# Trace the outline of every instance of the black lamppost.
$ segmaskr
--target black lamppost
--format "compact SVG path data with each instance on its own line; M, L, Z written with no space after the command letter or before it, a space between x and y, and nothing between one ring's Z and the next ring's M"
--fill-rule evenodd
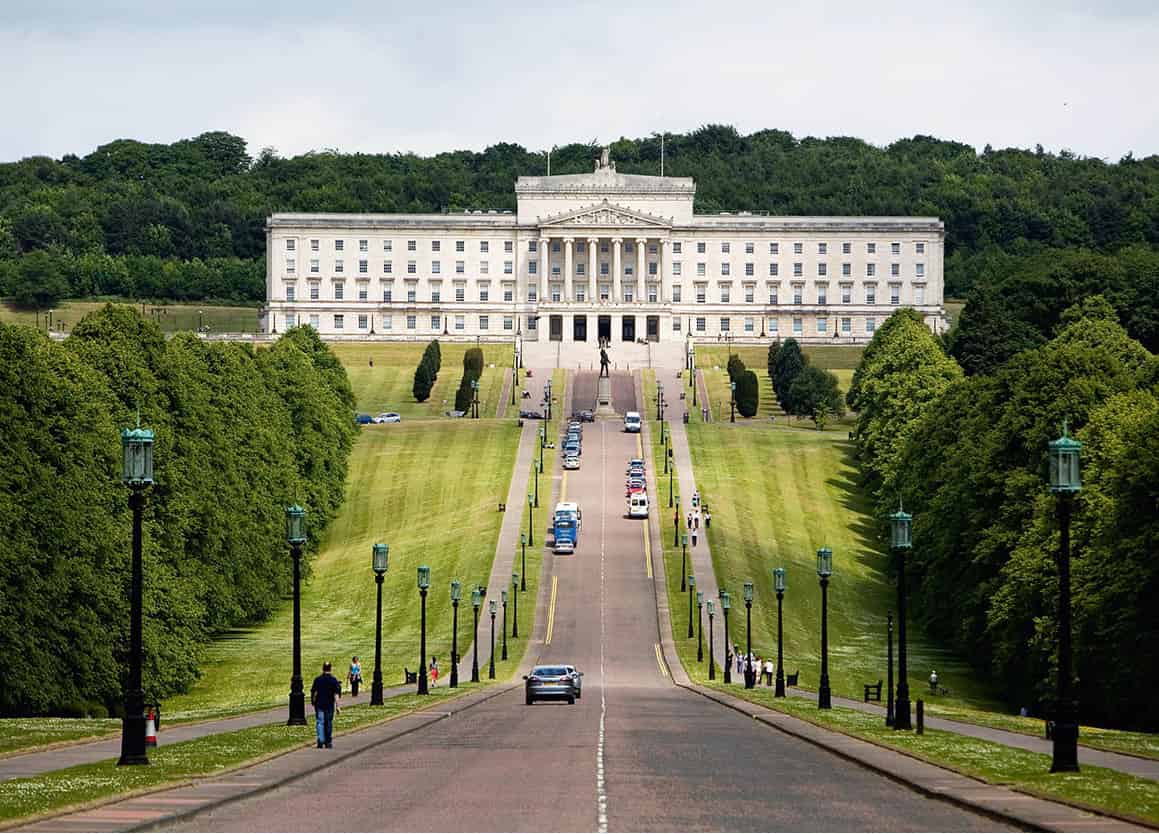
M681 536L682 550L681 577L681 592L686 591L685 577L686 565L686 554L688 537L686 533Z
M526 592L527 588L526 583L526 577L527 573L526 564L526 548L528 541L526 534L521 534L521 558L522 562L521 573L516 575L520 577L520 590Z
M752 666L751 635L751 611L754 587L752 581L745 581L743 588L743 592L746 609L746 657L745 688L753 688L755 684L755 677Z
M457 688L459 683L458 665L459 659L457 648L458 620L458 611L461 598L461 584L459 580L453 580L450 587L453 615L451 670L449 688Z
M674 503L673 473L671 467L668 471L669 477L669 507L673 507Z
M292 641L293 663L289 701L289 714L287 726L306 725L305 712L305 699L301 668L301 643L300 634L301 628L300 605L300 566L302 547L306 543L305 526L306 510L297 505L286 508L287 541L290 545L293 564L293 637Z
M783 598L786 587L786 571L782 566L773 570L774 578L774 588L776 593L778 605L778 631L777 662L774 697L785 697L785 684L783 670L783 637L782 628L783 622L782 618Z
M520 574L516 572L512 574L512 598L513 606L512 629L511 634L512 638L518 638L519 634L518 629L518 599L520 591Z
M479 385L477 379L471 379L473 418L478 419L479 417L478 402L478 391Z
M816 570L819 578L822 596L821 629L821 675L818 693L818 707L822 709L831 709L831 696L828 672L827 651L827 588L832 571L832 550L827 547L817 549L817 557Z
M663 394L663 383L657 383L656 400L657 418L658 422L661 418L661 401Z
M533 508L535 505L534 496L530 495L528 497L528 504L529 526L527 534L527 544L533 545Z
M472 604L474 615L473 648L473 657L471 682L476 683L480 682L478 662L478 624L480 608L482 603L482 590L477 587L472 590Z
M508 597L508 591L503 588L501 595L503 615L502 624L502 645L501 660L505 661L508 660L507 631L507 619Z
M695 588L695 576L692 574L688 574L688 596L689 600L688 627L687 637L691 639L694 635L693 621L692 623Z
M707 611L709 622L709 667L708 676L709 680L715 680L714 640L714 619L715 609L714 600L707 600Z
M690 358L690 364L689 379L692 390L692 403L693 407L697 407L696 365L695 367L695 355L693 354Z
M724 683L731 683L732 678L731 673L732 664L730 661L731 645L729 634L729 613L731 606L730 594L726 591L720 591L720 597L721 607L724 620L724 636L726 647L726 662L724 666Z
M1060 533L1060 546L1058 558L1059 586L1058 631L1058 656L1057 701L1055 710L1051 772L1077 772L1078 703L1071 694L1071 631L1070 576L1070 527L1074 496L1081 490L1080 459L1081 443L1069 437L1065 421L1061 437L1049 443L1049 461L1050 489L1058 498L1057 511Z
M417 568L417 583L420 594L421 604L420 639L420 661L418 669L418 687L417 694L424 695L429 693L426 669L426 600L430 582L430 568L424 565Z
M511 405L516 405L516 389L518 386L518 358L517 351L513 346L513 382L511 392Z
M735 381L730 381L730 422L735 424L735 399L736 385Z
M540 457L538 470L541 475L544 470L544 449L546 445L546 425L542 424L540 428ZM535 504L538 506L538 499Z
M132 546L129 677L124 695L125 716L122 723L122 744L119 765L149 765L146 747L146 724L142 675L143 657L142 621L143 615L142 516L145 503L144 489L153 484L153 450L154 434L152 430L141 428L138 421L138 427L121 431L123 457L122 482L131 489L129 503L133 515Z
M698 642L697 651L697 662L703 662L703 620L702 611L704 600L704 593L697 590L696 595L697 617L697 638Z
M891 549L895 555L897 566L898 655L898 678L895 703L893 726L895 730L907 730L912 728L911 723L907 668L906 611L905 555L911 546L911 528L912 516L904 511L899 504L898 511L890 515L891 535Z
M388 562L389 548L387 544L377 543L372 546L372 569L374 573L377 588L375 653L370 705L383 705L383 679L381 669L382 594L384 575L388 569Z
M490 624L490 646L489 669L488 675L489 679L495 679L495 625L497 610L497 601L492 598L489 602Z
M893 644L893 612L888 612L887 617L887 699L885 725L893 727L895 710L894 695Z
M675 547L678 542L677 540L679 528L680 512L680 496L676 494L675 498L674 521L674 537L673 546Z

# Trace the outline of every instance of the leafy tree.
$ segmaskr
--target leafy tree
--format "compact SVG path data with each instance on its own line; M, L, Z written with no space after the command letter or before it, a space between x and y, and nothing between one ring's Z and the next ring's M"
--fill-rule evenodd
M757 414L759 403L759 384L756 374L751 370L744 370L736 377L736 408L743 417L752 417Z
M727 371L731 382L738 382L740 377L744 374L746 368L743 362L737 354L730 354L727 364Z
M778 401L786 412L793 413L790 389L798 374L805 368L807 360L801 350L798 342L791 338L782 343L775 357L772 378L773 387Z
M812 417L820 431L829 416L843 414L843 404L836 376L830 372L808 364L795 378L790 388L790 399L794 409L793 414Z
M416 367L412 389L413 396L417 402L424 402L428 399L435 380L432 372L431 363L428 357L424 355Z
M767 373L771 383L775 377L776 362L780 346L779 341L770 343L768 350L767 365Z

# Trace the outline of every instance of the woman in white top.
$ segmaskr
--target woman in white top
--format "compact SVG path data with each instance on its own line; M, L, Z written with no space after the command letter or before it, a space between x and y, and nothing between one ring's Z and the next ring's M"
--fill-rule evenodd
M770 658L770 660L766 660L764 670L766 677L768 686L773 686L774 665Z

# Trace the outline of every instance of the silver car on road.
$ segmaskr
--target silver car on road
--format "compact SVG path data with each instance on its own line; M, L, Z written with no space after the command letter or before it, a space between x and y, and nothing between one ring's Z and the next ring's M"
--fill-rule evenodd
M566 699L569 704L574 704L577 696L576 685L577 678L573 677L574 668L563 665L544 665L534 667L529 675L524 676L526 705L531 705L537 700L553 700Z

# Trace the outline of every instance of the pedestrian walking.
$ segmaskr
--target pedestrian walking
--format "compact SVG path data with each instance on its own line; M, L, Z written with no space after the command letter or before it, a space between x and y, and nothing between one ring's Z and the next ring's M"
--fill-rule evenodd
M738 675L743 674L744 670L745 661L745 657L738 654L736 658L736 671Z
M929 682L930 690L932 694L937 694L938 677L936 671L937 670L932 670L929 678Z
M437 685L439 674L439 669L436 656L432 656L429 668L432 687Z
M691 534L692 546L695 547L697 546L697 530L693 527Z
M694 490L692 498L692 506L694 509L699 507L700 496L698 490Z
M359 688L362 681L361 670L361 665L357 656L353 656L351 662L348 674L348 681L352 697L357 697Z
M694 514L693 521L694 529L699 529L700 525L700 517L701 517L699 512Z
M773 686L774 668L774 663L770 659L765 661L765 669L764 669L766 678L767 686Z
M691 530L693 526L693 514L691 510L687 514L686 525L686 529Z
M707 507L705 507L704 512L704 524L706 529L710 527L711 519L711 515Z
M332 748L333 722L335 713L338 709L342 689L339 680L333 676L331 662L324 662L321 675L314 679L311 689L311 703L315 710L316 722L317 748Z

